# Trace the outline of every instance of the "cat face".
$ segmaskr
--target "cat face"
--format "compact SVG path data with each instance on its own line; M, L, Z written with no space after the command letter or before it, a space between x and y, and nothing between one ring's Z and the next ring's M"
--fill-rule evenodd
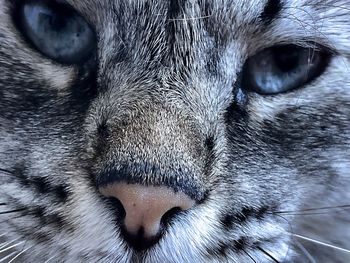
M350 13L345 0L331 1L181 1L92 1L14 1L0 0L0 210L0 228L6 230L0 237L0 259L47 262L277 262L305 260L306 255L298 247L308 246L293 239L309 234L348 248L350 234L344 225L350 218L339 206L349 205L350 167L350 39ZM309 247L314 257L344 260L349 254ZM337 206L337 210L321 216L301 216L303 210Z

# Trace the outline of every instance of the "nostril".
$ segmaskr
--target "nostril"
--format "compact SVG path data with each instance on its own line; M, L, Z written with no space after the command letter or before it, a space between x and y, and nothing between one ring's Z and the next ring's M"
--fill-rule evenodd
M133 234L129 232L124 228L126 227L122 227L121 230L122 235L129 245L130 246L137 251L142 251L147 249L157 244L163 235L160 233L155 236L150 237L146 238L145 236L144 229L140 228L138 232L134 234Z
M113 211L117 211L116 216L116 217L118 224L124 220L126 215L126 211L125 211L124 207L119 199L114 197L108 197L107 200L108 204L112 210Z
M161 224L162 228L169 226L171 223L176 217L177 216L184 212L183 211L180 207L175 207L171 209L164 214L161 219Z

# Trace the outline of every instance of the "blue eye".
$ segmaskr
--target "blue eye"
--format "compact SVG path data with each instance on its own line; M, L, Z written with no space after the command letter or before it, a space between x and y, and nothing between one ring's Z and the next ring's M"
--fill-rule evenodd
M286 45L282 46L278 46L267 49L248 59L243 70L243 79L242 84L245 89L254 92L265 95L270 95L287 92L305 85L319 77L325 70L329 63L330 55L322 51L320 51L310 48L305 48L294 45Z
M43 54L52 59L64 64L77 64L82 63L91 56L96 47L96 39L93 31L85 20L76 12L62 1L58 2L50 0L29 0L22 3L18 10L17 23L26 38Z

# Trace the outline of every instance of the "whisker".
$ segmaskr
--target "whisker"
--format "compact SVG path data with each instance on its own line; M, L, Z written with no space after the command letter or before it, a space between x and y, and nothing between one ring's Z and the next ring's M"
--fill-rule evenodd
M5 203L0 203L0 206L4 206L8 204Z
M322 6L330 8L338 8L342 10L345 10L350 11L350 8L346 8L345 6L339 5L325 4L321 4L318 6ZM304 5L307 6L311 6L309 5Z
M211 17L211 15L205 15L207 16L191 17L180 18L172 19L168 19L168 21L184 21L197 20L206 19Z
M350 250L348 249L342 248L334 245L319 241L320 240L316 240L308 237L306 237L298 234L290 233L294 236L301 239L315 243L323 246L331 248L342 251L348 253L350 253Z
M49 262L56 257L54 256L51 257L47 260L43 263L48 263Z
M285 220L289 227L290 231L290 232L294 232L293 230L293 226L290 221L283 216L279 214L275 215L279 217L284 220ZM289 244L288 247L286 254L285 254L283 262L288 258L289 251L290 251L291 244Z
M24 241L20 241L22 242L19 242L11 246L5 248L1 250L0 249L0 254L1 254L7 251L20 245L24 243Z
M339 206L332 206L316 208L301 209L301 210L280 211L272 212L275 214L286 214L291 213L308 212L315 211L330 210L334 210L341 209L345 210L350 209L350 205L343 205Z
M21 212L26 210L28 209L22 208L20 209L12 210L1 212L0 211L0 215L14 213Z
M15 258L16 259L21 255L30 249L32 247L29 247L25 249L18 253L15 257L11 259L8 263L10 263L14 262Z
M257 247L258 249L271 259L275 262L277 263L281 263L269 253L262 248L261 247Z
M312 256L305 248L301 243L294 239L294 241L297 246L303 253L308 259L311 263L317 263L317 262Z
M316 261L311 255L300 242L299 243L293 235L292 238L293 241L299 248L310 261L312 263L317 263ZM281 215L276 215L283 219L289 224L290 232L291 233L293 233L293 227L290 221L285 218ZM286 254L285 259L287 258L289 249L290 249L291 244L289 244L287 253Z
M0 172L1 172L13 175L13 174L14 173L9 170L4 169L0 168Z
M292 212L288 213L280 213L278 214L283 214L285 216L305 216L320 215L327 215L331 212L329 211L327 212L322 212L306 213L296 213ZM275 213L270 213L273 214ZM275 215L277 215L276 213Z
M19 175L14 171L9 170L1 168L0 169L0 177L2 178L6 178L11 177L17 179L21 179L20 176L21 175Z
M255 263L257 263L255 259L245 250L243 248L243 252Z
M0 263L3 262L4 262L8 259L15 255L17 252L18 251L15 251L6 256L0 259Z
M9 245L15 242L21 238L18 238L14 239L14 240L2 243L0 247L0 250ZM4 234L5 235L8 233Z

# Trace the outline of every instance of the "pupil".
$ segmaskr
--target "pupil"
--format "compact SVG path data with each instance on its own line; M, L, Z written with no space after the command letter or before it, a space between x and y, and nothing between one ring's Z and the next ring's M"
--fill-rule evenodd
M64 29L67 25L67 20L57 15L50 15L47 17L49 26L55 31L60 31Z
M282 72L286 73L291 71L294 70L299 67L300 63L300 51L296 48L279 48L275 50L274 49L273 54L274 60L277 66Z

